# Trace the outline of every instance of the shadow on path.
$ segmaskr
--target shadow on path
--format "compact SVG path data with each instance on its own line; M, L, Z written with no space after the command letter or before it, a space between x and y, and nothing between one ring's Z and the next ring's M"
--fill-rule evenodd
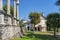
M27 36L26 40L27 39L31 38L31 40L60 40L60 39L56 38L53 37L53 35L49 35L39 34L35 34L31 32L28 32L30 33L25 36Z

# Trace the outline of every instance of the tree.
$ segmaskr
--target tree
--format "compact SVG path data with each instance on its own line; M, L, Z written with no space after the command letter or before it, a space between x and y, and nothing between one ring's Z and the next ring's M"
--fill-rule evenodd
M55 3L56 6L60 6L60 0L57 0ZM60 12L60 9L59 10Z
M33 30L35 30L35 25L39 23L40 23L40 14L36 12L31 12L29 15L29 19L31 20L31 24L33 24L34 25Z
M20 25L22 34L25 35L25 30L26 32L25 27L25 23L24 25L23 20L20 20Z
M23 20L20 20L20 27L24 27L26 25L23 24Z
M60 0L57 0L55 4L55 5L60 6Z
M52 27L54 30L54 37L56 37L56 27L58 29L60 25L59 26L60 22L60 14L58 13L52 13L48 15L47 16L47 23L46 21L47 25L47 26Z
M10 12L13 17L14 15L14 10L13 6L10 6ZM3 9L7 14L7 5L5 5L4 4Z
M60 6L60 0L58 0L56 2L55 5ZM57 32L58 32L58 28L57 28ZM60 10L60 9L59 9ZM59 23L60 24L60 23ZM59 26L60 26L60 25Z

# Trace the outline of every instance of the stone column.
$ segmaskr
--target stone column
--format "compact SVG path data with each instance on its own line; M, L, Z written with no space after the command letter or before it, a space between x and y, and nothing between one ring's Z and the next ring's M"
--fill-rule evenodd
M16 4L17 0L14 0L14 18L16 18L16 12L17 14L16 10L17 11L16 7L17 9ZM14 20L14 25L16 25L16 20Z
M38 31L38 27L36 27L36 31Z
M3 12L4 14L3 7L2 1L4 0L0 0L0 40L3 40L3 35L2 37L3 33L3 29L4 31L3 27L4 29L4 16Z
M10 0L7 0L7 14L10 15L11 15L10 12ZM8 25L12 25L11 21L11 17L8 17Z
M4 24L4 19L3 8L2 0L0 0L0 24Z
M12 32L12 18L8 16L7 15L8 19L8 24L5 24L9 26L7 26L8 30L6 31L8 31L6 35L9 35L7 38L11 37L13 33ZM10 15L11 15L10 10L10 0L7 0L7 14Z
M1 7L3 7L2 2L2 0L0 0L0 10L4 9Z

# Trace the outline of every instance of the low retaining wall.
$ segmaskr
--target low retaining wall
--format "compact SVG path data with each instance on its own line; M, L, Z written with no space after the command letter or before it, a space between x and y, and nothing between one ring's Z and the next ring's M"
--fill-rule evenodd
M0 26L0 40L8 40L9 38L16 37L20 37L20 27L12 26Z
M15 18L10 15L6 14L3 10L0 10L0 40L7 40L11 38L17 36L15 37L20 37L20 30L19 23L19 19ZM15 26L15 22L16 20L16 24Z

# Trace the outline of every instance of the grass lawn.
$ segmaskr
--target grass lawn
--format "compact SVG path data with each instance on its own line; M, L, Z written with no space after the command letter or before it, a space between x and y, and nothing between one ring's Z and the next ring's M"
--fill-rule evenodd
M35 33L31 32L27 32L25 36L21 38L16 38L12 40L59 40L55 38L54 39L53 35L49 35L52 33L44 32L33 32Z

